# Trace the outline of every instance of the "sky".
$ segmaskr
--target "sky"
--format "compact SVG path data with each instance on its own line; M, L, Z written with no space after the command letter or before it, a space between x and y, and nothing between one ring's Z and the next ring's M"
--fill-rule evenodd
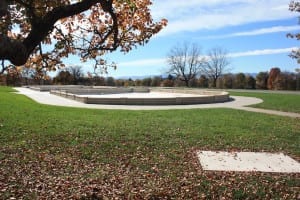
M273 67L278 67L283 71L288 71L292 72L299 67L296 61L292 59L288 56L292 49L298 48L299 44L297 40L286 37L287 33L293 33L300 32L300 26L298 23L298 14L290 12L288 8L290 0L191 0L187 1L179 0L153 0L153 4L151 8L152 15L155 21L165 18L168 20L168 26L152 38L148 44L139 47L126 54L118 52L107 54L104 58L111 62L117 63L117 70L109 69L107 76L120 77L151 76L165 74L168 70L168 65L166 61L167 56L173 46L177 46L185 42L198 44L202 50L202 54L206 55L210 48L219 47L226 49L228 53L228 57L231 63L230 68L232 73L257 73L263 71L268 71ZM79 59L74 58L67 61L66 64L71 65L83 65L86 71L92 71L91 63L79 63Z

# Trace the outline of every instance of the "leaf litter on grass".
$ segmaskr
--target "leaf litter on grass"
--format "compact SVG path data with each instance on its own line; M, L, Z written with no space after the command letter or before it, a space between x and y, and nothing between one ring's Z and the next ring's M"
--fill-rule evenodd
M61 152L56 155L45 152L38 152L22 149L22 153L7 149L1 149L5 156L1 158L0 181L0 197L22 199L26 198L37 199L94 199L146 199L217 199L221 198L230 199L272 199L276 198L285 199L296 199L299 191L299 174L289 174L249 173L221 172L206 172L201 169L195 154L195 149L188 149L182 146L183 150L166 153L162 153L159 160L142 151L150 149L138 149L130 154L120 152L114 163L103 163L95 157L91 160L82 159L80 151L74 149L70 149L65 152L73 152L73 154ZM178 154L177 159L168 159L168 153ZM141 164L146 162L148 167L144 168Z

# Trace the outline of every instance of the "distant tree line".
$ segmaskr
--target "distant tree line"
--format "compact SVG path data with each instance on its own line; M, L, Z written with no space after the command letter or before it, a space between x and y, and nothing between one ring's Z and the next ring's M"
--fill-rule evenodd
M167 57L167 61L169 68L166 72L176 77L184 83L186 87L192 87L196 84L194 82L198 75L203 75L211 80L212 87L216 87L218 79L225 73L229 71L230 61L227 54L227 50L221 47L215 47L209 50L208 51L206 56L203 56L201 52L201 48L198 44L194 43L186 43L178 44L171 48L169 53Z
M247 74L242 73L232 74L225 74L218 79L217 84L217 88L228 89L252 89L275 90L300 90L300 73L285 72L281 72L280 68L273 68L268 72L260 72L255 76Z
M74 66L65 69L58 72L56 76L52 78L48 76L40 77L38 73L31 69L30 70L26 69L16 72L7 73L0 76L0 85L16 86L27 85L53 84L56 85L80 85L103 86L130 87L134 86L141 87L186 87L186 83L182 81L182 77L173 75L163 76L156 76L139 79L117 79L113 77L104 77L98 74L89 73L85 76L80 66ZM271 71L261 72L255 75L242 73L227 73L220 76L215 83L215 78L204 75L196 76L189 81L189 86L196 88L206 88L229 89L253 89L276 90L300 90L300 69L296 69L295 72L288 72L282 71L277 67L269 69Z

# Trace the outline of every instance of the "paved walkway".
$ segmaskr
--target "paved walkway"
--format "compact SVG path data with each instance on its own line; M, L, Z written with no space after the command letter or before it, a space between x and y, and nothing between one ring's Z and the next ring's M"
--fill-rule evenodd
M59 106L74 107L80 108L101 109L110 109L133 110L167 110L178 109L211 108L229 108L248 111L252 112L256 112L275 115L292 117L293 118L300 118L300 114L270 110L254 108L248 107L244 107L247 106L256 104L264 102L260 99L251 97L231 96L233 100L228 102L222 103L204 104L188 105L180 105L158 106L154 106L118 105L109 105L91 104L87 104L72 100L64 98L59 96L53 95L48 92L42 92L33 90L26 88L13 88L21 94L25 95L37 102L43 104Z

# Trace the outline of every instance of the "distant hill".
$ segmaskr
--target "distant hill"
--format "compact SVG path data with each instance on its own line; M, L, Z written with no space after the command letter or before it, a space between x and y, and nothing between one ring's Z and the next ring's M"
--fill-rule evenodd
M258 73L244 73L247 75L251 76L255 78L256 77Z
M162 75L145 75L143 76L118 76L114 78L119 79L121 79L128 80L129 78L133 80L138 80L139 78L139 80L147 78L151 78L156 76L160 76L165 77Z

